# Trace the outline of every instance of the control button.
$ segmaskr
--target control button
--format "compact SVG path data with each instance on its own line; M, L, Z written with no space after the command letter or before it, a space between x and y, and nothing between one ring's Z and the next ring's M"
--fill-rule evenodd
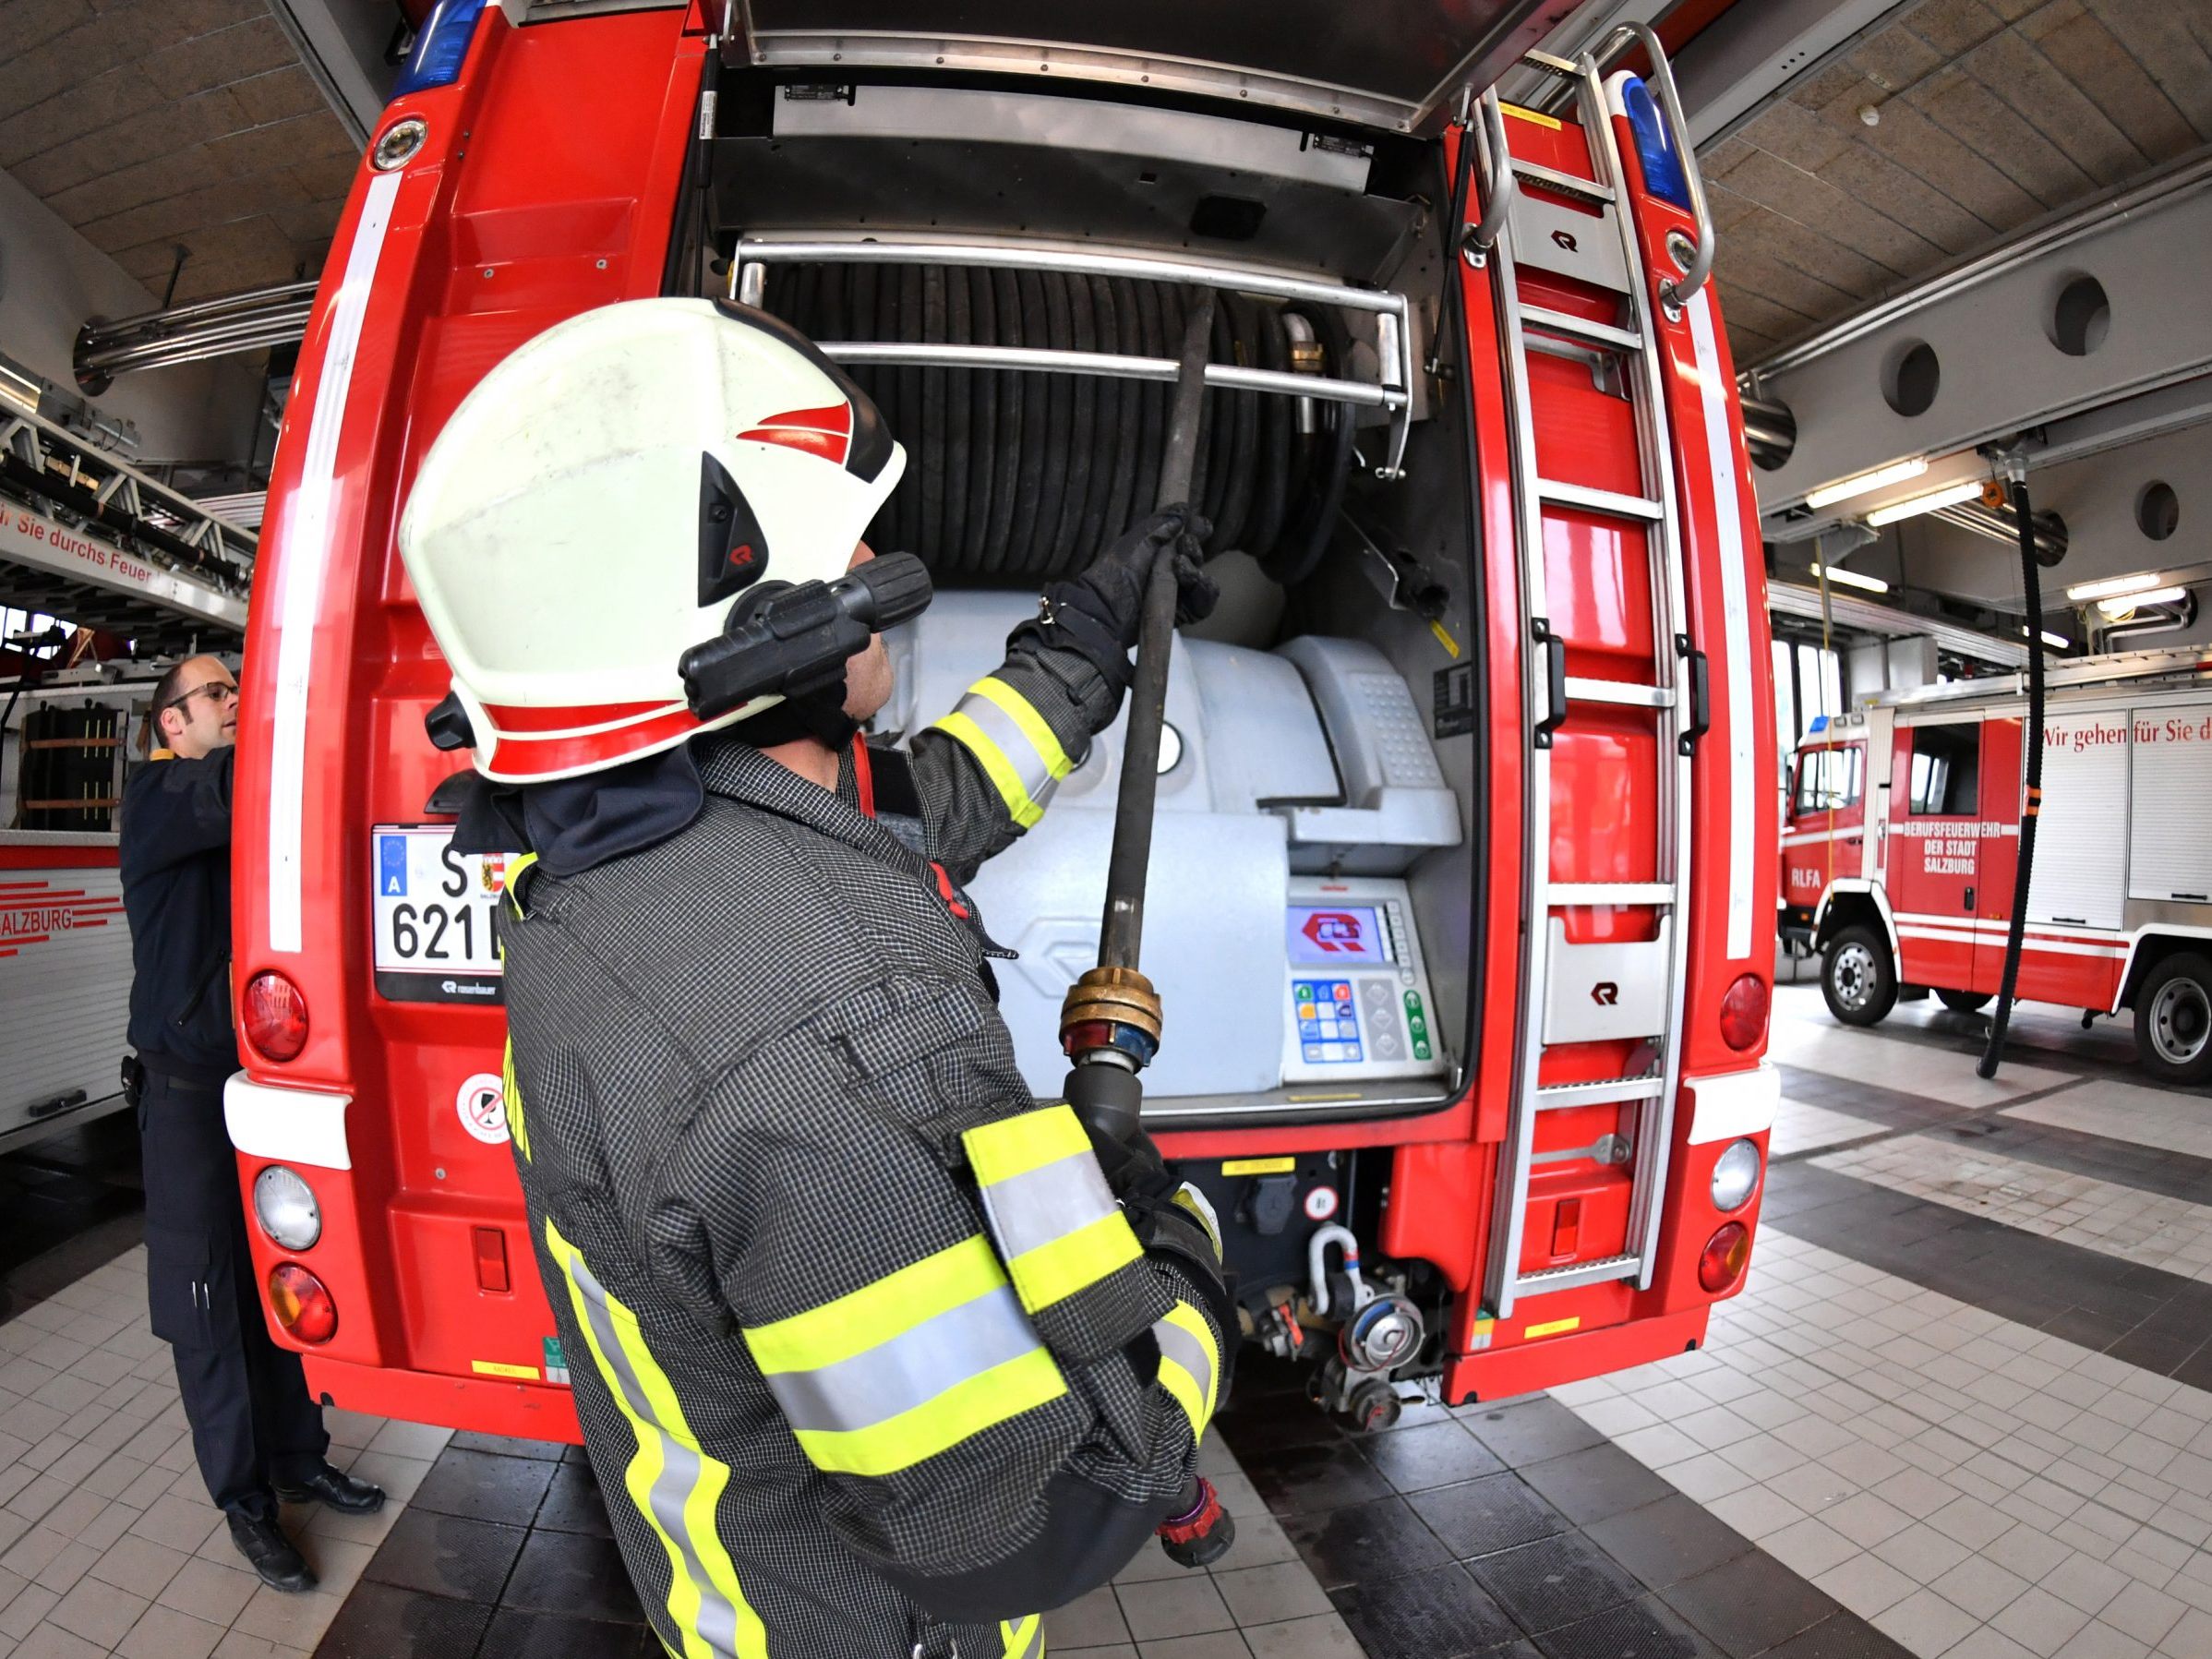
M1334 999L1340 1003L1350 1002L1352 995L1352 991L1349 982L1340 981L1335 983L1333 990Z
M1379 1059L1391 1060L1402 1058L1405 1052L1394 1034L1384 1033L1376 1041L1376 1053Z
M1409 990L1404 992L1403 1000L1410 1017L1421 1017L1424 1012L1423 1001L1417 991Z
M1319 1063L1323 1058L1322 1045L1316 1042L1307 1042L1303 1045L1303 1058L1309 1063Z
M1425 1040L1416 1036L1413 1051L1416 1060L1426 1061L1431 1058L1430 1045Z

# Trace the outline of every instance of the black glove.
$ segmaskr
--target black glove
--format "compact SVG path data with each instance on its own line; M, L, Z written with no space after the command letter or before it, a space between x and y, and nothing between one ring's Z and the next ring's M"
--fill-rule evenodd
M1009 646L1071 649L1086 659L1119 695L1132 674L1128 655L1140 633L1145 589L1157 557L1172 558L1178 580L1177 623L1193 622L1209 615L1219 596L1218 585L1205 573L1203 540L1212 531L1209 523L1185 507L1172 507L1157 513L1119 538L1077 578L1046 586L1039 618L1020 625L1010 638Z
M1220 598L1217 584L1205 572L1204 539L1212 532L1210 523L1183 504L1165 509L1133 528L1100 555L1074 585L1088 587L1099 598L1102 615L1112 619L1124 650L1136 644L1140 631L1145 592L1155 559L1163 554L1172 559L1178 584L1176 623L1185 624L1205 619Z

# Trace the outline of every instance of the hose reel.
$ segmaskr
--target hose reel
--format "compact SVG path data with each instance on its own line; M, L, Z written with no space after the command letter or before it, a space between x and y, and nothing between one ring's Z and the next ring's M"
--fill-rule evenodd
M1309 575L1327 546L1356 454L1357 404L1384 410L1389 424L1378 475L1396 477L1411 415L1408 309L1403 295L1257 271L1229 271L1151 258L1004 246L756 241L736 246L736 297L773 312L815 341L871 394L910 455L906 475L868 535L874 547L920 553L938 581L973 586L1026 586L1072 574L1154 509L1179 346L1193 283L1214 290L1202 442L1193 463L1192 500L1212 523L1211 550L1243 549L1286 586Z

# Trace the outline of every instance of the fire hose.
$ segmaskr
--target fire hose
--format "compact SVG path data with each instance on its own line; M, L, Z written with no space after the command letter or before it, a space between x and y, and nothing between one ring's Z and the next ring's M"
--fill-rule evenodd
M1062 1042L1073 1064L1065 1085L1068 1102L1093 1132L1129 1145L1141 1140L1142 1086L1137 1074L1157 1052L1161 1028L1160 998L1139 968L1148 870L1153 833L1160 747L1178 585L1172 550L1163 550L1152 565L1145 593L1101 921L1100 960L1069 989L1062 1011ZM1200 288L1186 302L1179 372L1157 485L1157 504L1163 509L1189 499L1203 415L1204 376L1214 310L1212 291ZM1194 1474L1186 1484L1172 1518L1157 1530L1164 1552L1185 1568L1206 1565L1225 1556L1234 1538L1234 1526L1208 1480Z

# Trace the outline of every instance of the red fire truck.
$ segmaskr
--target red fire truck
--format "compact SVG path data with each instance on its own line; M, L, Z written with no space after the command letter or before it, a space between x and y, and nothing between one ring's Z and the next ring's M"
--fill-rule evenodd
M1885 1017L1900 996L1932 991L1951 1009L1975 1013L1998 992L2013 912L2024 787L2025 676L2010 675L1881 695L1797 750L1784 837L1785 920L1807 928L1822 956L1822 991L1837 1018L1866 1027ZM2100 1014L2133 1008L2137 1052L2146 1070L2165 1080L2196 1084L2212 1077L2212 834L2201 807L2212 779L2212 652L2181 649L2122 654L2054 664L2049 667L2041 804L2016 994Z
M1216 1197L1253 1340L1315 1360L1318 1397L1372 1425L1413 1384L1461 1400L1503 1396L1684 1351L1745 1275L1776 1088L1765 1050L1777 801L1762 566L1728 347L1708 283L1713 234L1658 41L1629 28L1579 63L1543 58L1549 109L1512 110L1484 92L1546 24L1535 5L1411 7L1388 29L1321 4L1056 11L1015 7L440 4L376 133L337 234L289 401L254 595L239 782L235 980L246 1062L225 1101L275 1328L339 1404L497 1432L572 1438L566 1365L535 1278L500 1107L497 867L449 850L451 765L422 731L447 679L398 559L393 533L425 447L490 365L565 316L628 297L725 294L788 317L867 383L913 458L870 542L925 556L939 596L891 641L903 691L876 725L894 739L949 708L1048 577L1076 570L1149 499L1186 286L1219 292L1200 483L1226 598L1174 647L1146 938L1168 1026L1146 1113L1167 1155ZM1040 823L974 886L1010 963L1003 1004L1031 1087L1056 1095L1058 998L1093 956L1120 749L1111 729Z

